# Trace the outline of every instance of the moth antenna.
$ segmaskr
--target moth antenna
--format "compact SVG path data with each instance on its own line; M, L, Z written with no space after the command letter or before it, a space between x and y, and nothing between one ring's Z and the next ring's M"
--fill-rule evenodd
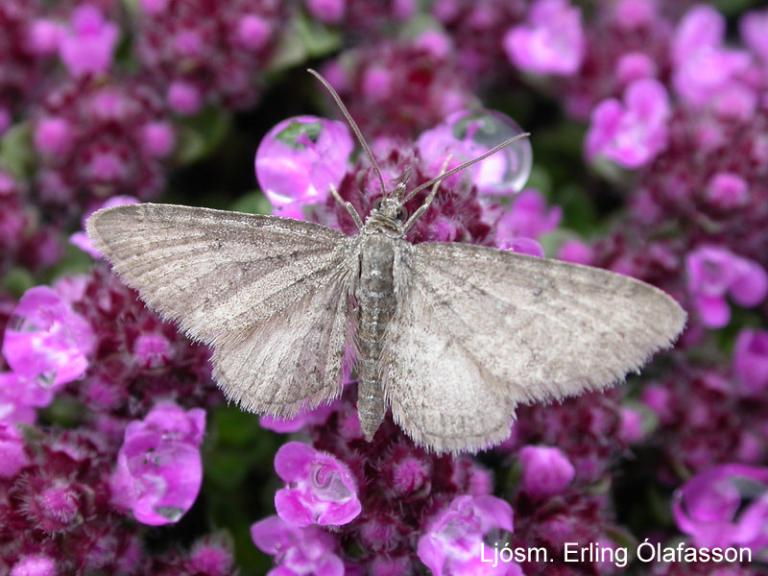
M464 162L457 166L420 185L406 194L404 202L408 201L419 192L430 187L446 178L463 170L485 159L517 141L530 136L530 133L522 133L503 141L479 156Z
M386 196L386 187L381 170L370 148L357 124L347 109L337 92L325 78L318 72L308 67L307 71L318 79L324 87L330 94L346 120L369 159L380 182L382 196Z

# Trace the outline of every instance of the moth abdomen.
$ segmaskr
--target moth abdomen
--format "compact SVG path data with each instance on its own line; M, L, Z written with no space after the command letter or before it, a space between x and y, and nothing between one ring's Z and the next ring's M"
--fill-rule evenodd
M358 325L357 329L358 357L357 369L358 375L358 410L362 429L367 439L371 439L382 421L386 411L382 384L379 377L380 360L384 344L384 338L396 307L393 272L395 256L395 240L382 234L373 233L364 237L361 247L360 258L360 276L356 294L358 306Z

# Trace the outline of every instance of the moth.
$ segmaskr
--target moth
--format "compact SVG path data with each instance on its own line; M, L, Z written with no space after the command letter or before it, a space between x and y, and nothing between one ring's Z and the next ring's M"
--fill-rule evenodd
M357 405L362 431L370 442L389 408L394 420L415 443L438 453L476 451L506 440L518 404L555 400L619 383L629 371L638 370L654 352L670 346L684 327L686 314L674 300L659 289L632 278L599 269L463 243L409 243L405 234L430 206L442 180L512 143L513 138L407 192L403 183L388 191L372 152L334 89L312 70L338 104L374 168L385 196L365 220L332 188L331 193L355 221L359 232L352 237L318 224L282 218L175 205L137 204L96 211L87 222L87 233L126 284L136 289L149 307L178 324L192 338L213 347L214 378L227 396L247 411L286 417L331 401L342 393L342 364L347 347L355 349L358 384ZM430 190L423 204L410 216L404 215L404 203L426 188Z

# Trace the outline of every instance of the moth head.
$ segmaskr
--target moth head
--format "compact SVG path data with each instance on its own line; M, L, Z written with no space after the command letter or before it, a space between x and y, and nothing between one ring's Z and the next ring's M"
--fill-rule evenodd
M400 183L395 189L391 195L384 196L377 201L374 206L375 211L385 217L392 220L404 221L407 217L407 212L402 201L402 197L405 193L405 183Z
M466 161L451 169L446 171L447 163L439 175L411 190L406 192L406 185L411 173L410 169L406 171L391 194L387 194L386 186L382 172L370 147L363 136L356 122L352 117L336 91L327 80L314 70L308 68L308 72L317 78L330 94L342 113L368 158L378 179L381 192L383 196L379 205L374 207L377 212L387 217L401 221L405 219L405 212L404 205L419 192L425 189L431 188L450 176L462 171L492 155L519 140L528 137L528 133L519 134L498 144L476 157Z

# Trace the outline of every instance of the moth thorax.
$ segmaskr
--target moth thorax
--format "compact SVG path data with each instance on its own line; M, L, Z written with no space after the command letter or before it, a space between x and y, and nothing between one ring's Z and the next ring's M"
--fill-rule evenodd
M401 237L404 233L404 228L402 220L396 214L392 215L384 211L381 207L372 210L366 221L365 227L371 230L381 232L391 236Z

